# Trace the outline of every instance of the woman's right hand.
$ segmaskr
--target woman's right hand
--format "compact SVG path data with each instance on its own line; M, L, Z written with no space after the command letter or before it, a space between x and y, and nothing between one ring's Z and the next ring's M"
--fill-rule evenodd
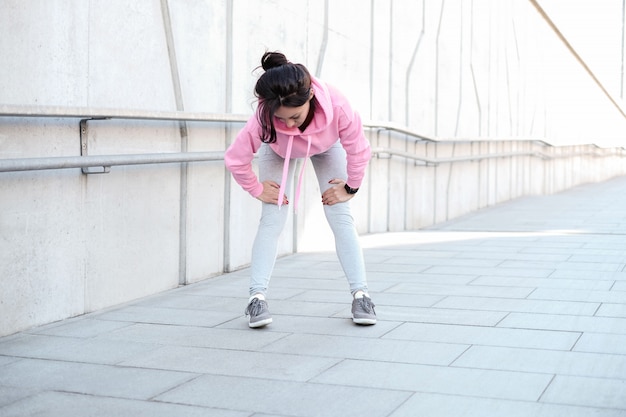
M270 180L262 181L263 188L263 192L256 198L265 203L278 204L278 199L280 187L278 183ZM284 195L282 204L289 204L288 199L286 195Z

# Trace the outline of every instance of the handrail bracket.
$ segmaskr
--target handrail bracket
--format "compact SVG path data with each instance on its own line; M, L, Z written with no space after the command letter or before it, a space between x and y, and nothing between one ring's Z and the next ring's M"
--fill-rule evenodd
M85 118L80 120L79 125L80 147L80 154L84 157L89 155L88 150L88 120L104 120L108 118L104 117L93 117L91 118ZM110 166L103 166L99 167L81 167L81 172L86 175L91 174L101 174L110 172Z

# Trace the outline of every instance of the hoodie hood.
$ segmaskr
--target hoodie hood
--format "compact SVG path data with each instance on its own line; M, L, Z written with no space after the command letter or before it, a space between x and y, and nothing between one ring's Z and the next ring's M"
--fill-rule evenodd
M274 118L274 125L277 135L277 141L269 145L276 153L284 158L305 158L312 155L324 152L337 141L338 136L334 137L329 141L325 134L332 123L334 116L334 111L330 93L328 87L312 76L312 86L316 102L313 119L302 133L298 127L289 127L279 120ZM291 152L287 152L289 145L290 138L293 138ZM324 136L319 139L318 136Z

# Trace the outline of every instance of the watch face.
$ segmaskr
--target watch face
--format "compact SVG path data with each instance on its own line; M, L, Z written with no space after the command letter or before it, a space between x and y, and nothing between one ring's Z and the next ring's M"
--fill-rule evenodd
M355 194L360 189L358 188L351 188L346 183L344 187L347 192L347 193L351 194Z

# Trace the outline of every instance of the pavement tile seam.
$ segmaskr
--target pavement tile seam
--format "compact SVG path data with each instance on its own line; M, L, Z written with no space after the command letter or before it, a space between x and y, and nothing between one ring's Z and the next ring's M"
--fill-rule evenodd
M163 392L156 393L151 397L146 400L150 401L159 401L157 398L182 387L183 386L187 384L193 383L193 381L194 381L206 375L207 374L201 373L196 373L195 376L185 381L181 381L179 384L173 385L162 391ZM149 369L158 369L156 368L146 368Z
M0 407L0 416L6 416L4 415L10 416L11 411L10 410L15 407L25 402L30 402L40 393L38 392L32 394L17 398L15 400L1 404ZM46 393L54 391L52 391L42 391ZM13 414L16 415L18 414Z
M610 290L613 281L605 280L574 279L558 278L529 278L493 276L478 276L470 281L467 285L482 287L485 286L491 286L531 288L540 289L538 288L559 289L572 289L593 291L594 290Z
M238 378L279 381L306 382L317 375L326 371L344 359L328 357L318 357L290 354L277 354L270 352L245 352L233 350L202 348L194 348L181 352L198 351L206 351L209 355L204 355L199 358L205 359L209 357L210 353L224 354L224 358L232 357L233 361L224 361L220 364L211 365L207 368L203 363L197 364L182 362L175 363L171 360L166 364L162 361L154 361L150 358L139 358L135 361L127 361L122 366L126 368L170 372L185 373L195 375L177 385L185 385L200 377L220 376ZM275 363L282 364L290 369L295 368L294 363L298 363L297 359L302 359L301 364L306 368L310 362L317 362L304 372L300 375L293 374L287 375L279 371L274 373L269 367ZM235 362L235 356L239 361L256 357L267 360L271 365L264 369L265 361L260 361L251 371L251 368L241 369L240 364L232 364L226 362ZM173 390L177 387L169 387L168 391ZM178 348L177 353L182 351ZM156 397L162 394L155 394ZM288 366L291 361L292 365ZM278 357L282 357L283 361Z
M599 333L585 332L572 348L573 351L604 354L617 354L626 355L626 335L618 335Z
M545 387L544 389L536 401L537 403L541 402L542 399L554 381L557 375L556 374L552 374L552 377L549 382Z
M97 313L87 313L87 314L75 317L65 320L37 327L27 330L21 333L35 335L39 334L46 335L52 335L62 337L81 338L88 339L96 336L100 334L105 333L133 325L133 323L123 322L102 322L95 319ZM19 336L21 332L16 335Z
M456 285L447 284L437 285L436 284L408 283L398 283L385 292L388 293L397 293L404 294L408 293L418 295L458 296L465 295L474 295L489 298L502 298L506 295L510 298L525 299L537 289L533 287L486 286Z
M138 368L116 365L106 365L65 361L40 359L24 359L15 373L15 367L0 377L2 384L23 388L35 387L38 391L59 391L83 394L102 395L110 397L140 400L146 400L161 391L168 390L174 385L179 385L197 377L199 373L143 368Z
M589 302L597 302L601 303L606 302L611 302L619 304L623 303L625 296L619 292L610 291L590 290L566 289L543 288L536 288L528 298L558 301Z
M503 306L488 308L484 306L475 305L471 305L465 308L453 305L450 300L464 299L475 300L475 297L452 296L454 297L446 297L430 307L434 309L455 310L477 311L492 312L499 312L505 314L514 312L523 313L543 313L531 308L524 308L522 303L519 307L510 307L507 309ZM598 310L602 304L598 303L570 303L576 305L584 304L590 307L588 310L594 309L586 313L578 311L575 314L585 316L596 316ZM507 301L513 304L517 301L546 301L545 305L549 306L554 304L544 300L526 300L499 298L495 297L491 300L506 302ZM572 312L561 312L561 313L546 311L545 314L565 315L569 316L573 314ZM483 299L490 299L487 297L483 297Z
M333 336L298 334L294 334L268 344L261 351L285 354L296 351L303 355L318 357L364 360L374 360L384 362L397 363L435 365L447 366L451 363L471 346L466 344L410 341L399 341L391 339L374 338L370 339L356 336ZM361 343L362 349L353 345Z
M626 380L626 357L622 355L567 351L526 348L519 348L484 346L472 346L462 354L451 366L456 367L519 372L540 373L569 376L588 377L603 379Z
M579 279L582 275L584 278L582 279L587 279L590 274L586 271L582 271L567 269L563 269L554 271L550 276L550 278L556 278ZM614 280L618 282L626 282L626 272L610 272L602 271L594 274L594 277L598 279L609 280Z
M383 338L402 340L433 341L445 343L453 343L483 346L510 347L523 347L571 351L584 333L576 331L561 331L537 329L520 329L491 326L427 323L405 323L386 333ZM408 334L404 328L409 328Z
M602 303L598 308L593 316L601 317L624 318L626 318L626 304L620 304Z
M577 406L534 402L515 400L491 399L458 395L423 393L416 393L399 409L389 417L412 417L416 416L425 417L458 416L462 415L476 417L481 416L546 417L566 416L575 417L623 417L624 413L614 409L601 410L591 407Z
M610 318L591 316L578 316L549 314L529 313L510 313L497 327L528 329L581 332L592 331L616 334L624 334L626 327L626 318Z
M399 390L414 392L435 392L491 398L518 399L532 401L537 401L552 379L552 375L533 373L526 373L492 370L457 368L445 366L386 363L372 361L346 360L339 363L334 367L314 378L314 382L336 385ZM349 376L358 369L362 371L361 378L353 378Z
M192 417L205 417L209 411L211 416L220 417L250 417L255 414L208 407L174 403L162 401L146 401L62 391L45 391L19 401L25 404L14 403L15 407L0 407L0 415L4 415L3 411L12 416L20 415L37 416L48 415L59 416L76 415L77 410L88 413L89 416L107 417L113 415L132 415L168 417L172 415L182 415Z
M626 411L626 384L624 380L617 380L585 377L563 376L557 375L550 384L542 396L541 402L560 404L566 404L588 406L603 409L614 409Z
M102 365L116 365L124 360L119 357L107 358L105 354L100 354L96 359L97 351L92 355L85 357L79 356L82 346L77 344L72 346L68 346L64 349L60 348L48 350L36 350L29 352L12 352L10 357L17 360L24 359L32 359L58 361L73 363L93 364ZM125 341L125 347L127 350L129 345L134 345L135 347L142 346L136 352L130 353L126 350L125 355L138 355L157 348L163 345L150 343L132 342Z
M363 415L387 416L411 396L411 392L387 389L374 389L358 386L321 384L310 382L268 380L261 378L237 379L227 376L218 376L214 378L199 378L196 384L192 383L184 390L177 390L159 399L183 404L208 405L224 407L236 410L254 410L258 415L287 416L318 416L325 415L355 417ZM232 391L233 386L248 393L244 396L233 397L226 392L218 398L199 398L193 395L193 391L222 390L227 389ZM303 412L302 407L311 407L314 412ZM283 412L277 412L278 407ZM345 400L350 397L352 401Z

